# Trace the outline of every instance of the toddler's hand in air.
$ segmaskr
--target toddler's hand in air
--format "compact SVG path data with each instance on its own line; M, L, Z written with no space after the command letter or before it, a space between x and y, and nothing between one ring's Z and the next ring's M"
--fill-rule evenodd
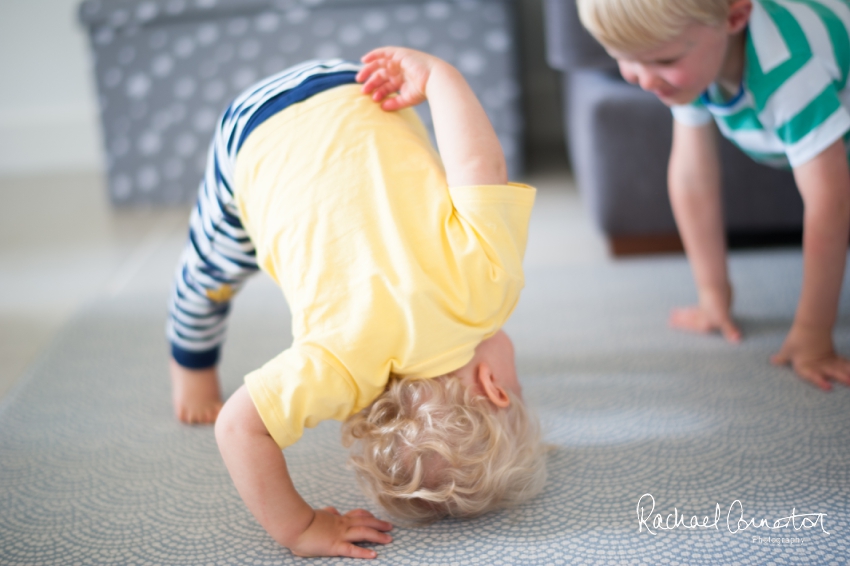
M391 111L415 105L426 100L426 86L432 69L439 59L425 53L410 49L395 47L384 47L373 50L360 58L364 65L355 78L363 85L362 91L367 94L371 94L374 101L379 102L383 101L381 106L384 110ZM387 98L391 93L398 93L398 96Z

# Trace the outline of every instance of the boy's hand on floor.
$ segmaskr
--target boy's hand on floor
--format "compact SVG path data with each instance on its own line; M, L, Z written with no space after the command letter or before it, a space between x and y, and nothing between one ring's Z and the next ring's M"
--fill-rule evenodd
M730 314L732 298L731 286L724 291L716 291L709 290L701 291L699 304L694 306L674 309L669 317L669 323L672 327L690 332L707 333L719 331L728 342L738 344L741 340L741 332L732 319Z
M295 544L291 545L290 549L294 554L304 557L327 556L340 556L356 558L375 558L378 554L373 550L354 545L355 542L367 542L386 544L392 542L392 537L384 531L392 530L392 524L375 518L369 511L361 509L352 510L342 516L333 506L315 510L315 516L309 526L298 538Z
M374 101L381 102L383 110L392 111L418 104L426 100L426 88L432 67L440 60L435 57L415 50L397 47L383 47L369 52L360 59L365 64L356 77L357 82L363 83L362 91L366 94L371 94ZM387 98L390 94L398 92L398 96Z
M830 330L823 331L809 330L794 324L779 352L770 358L773 365L791 365L798 376L825 391L832 390L832 380L850 387L850 361L840 356L834 351Z

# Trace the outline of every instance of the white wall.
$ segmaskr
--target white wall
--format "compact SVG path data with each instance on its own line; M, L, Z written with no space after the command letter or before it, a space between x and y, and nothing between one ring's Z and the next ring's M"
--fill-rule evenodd
M76 17L79 0L0 0L0 176L58 171L102 169L103 159L91 59L86 36Z

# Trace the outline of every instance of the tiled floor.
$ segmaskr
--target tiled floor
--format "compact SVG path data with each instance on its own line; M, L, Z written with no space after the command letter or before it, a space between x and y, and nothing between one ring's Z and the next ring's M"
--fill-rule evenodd
M95 172L0 179L0 199L5 205L0 211L0 374L0 397L4 396L48 344L55 333L77 310L105 295L119 293L129 282L142 280L166 287L170 284L171 267L151 262L154 253L167 251L177 258L182 244L190 207L113 209L109 204L101 176ZM525 261L527 266L579 264L609 261L605 243L586 215L568 172L560 167L550 167L522 180L539 188Z

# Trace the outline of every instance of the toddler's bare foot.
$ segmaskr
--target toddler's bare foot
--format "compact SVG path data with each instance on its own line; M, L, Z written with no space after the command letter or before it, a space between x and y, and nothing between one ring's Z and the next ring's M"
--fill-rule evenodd
M216 367L198 370L186 368L171 359L170 368L172 384L172 397L175 414L180 421L189 424L210 424L214 423L223 403L221 397Z

